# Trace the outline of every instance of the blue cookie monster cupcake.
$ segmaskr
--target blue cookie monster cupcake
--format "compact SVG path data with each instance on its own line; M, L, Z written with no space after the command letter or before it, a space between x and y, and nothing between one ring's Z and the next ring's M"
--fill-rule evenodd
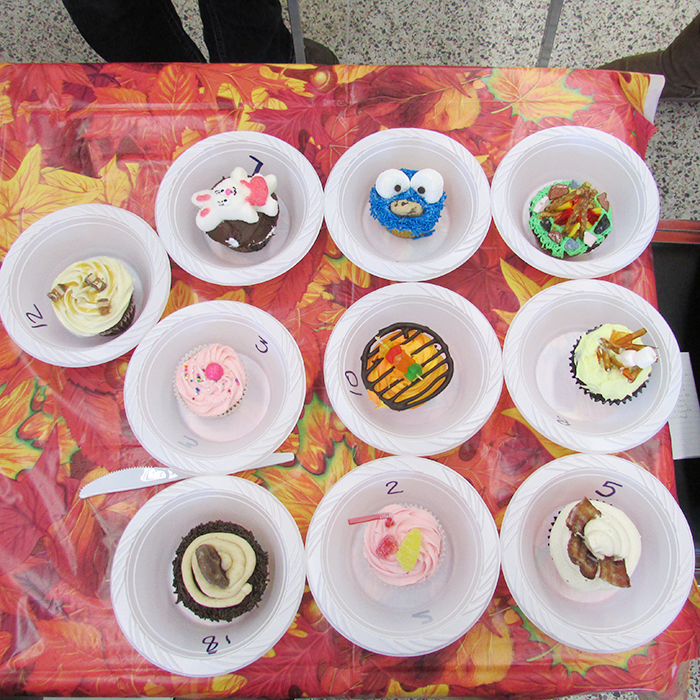
M400 169L388 169L379 174L370 194L370 215L395 236L416 239L432 235L442 212L447 195L443 189L443 178L437 171L428 168L420 170Z

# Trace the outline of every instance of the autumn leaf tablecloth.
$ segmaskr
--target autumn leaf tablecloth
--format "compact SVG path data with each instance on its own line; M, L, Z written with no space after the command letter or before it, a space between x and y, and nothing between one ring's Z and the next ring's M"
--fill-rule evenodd
M154 462L135 439L124 416L123 381L130 355L88 369L65 369L41 363L21 352L0 330L0 693L7 694L126 696L415 696L546 697L606 689L645 688L666 699L685 696L689 660L698 656L700 601L696 587L676 621L652 643L619 655L593 655L563 646L536 629L517 608L502 578L487 611L465 636L440 652L412 659L389 658L360 650L330 628L307 591L292 627L270 653L241 671L209 679L188 679L159 670L135 652L117 627L109 599L109 566L117 540L135 511L156 492L154 488L82 500L77 495L82 484L111 470ZM642 115L649 76L583 70L354 66L325 67L246 65L5 65L0 65L0 257L28 226L50 212L78 203L107 203L133 211L154 226L155 191L171 162L185 149L209 135L229 130L257 130L281 138L303 153L324 181L342 152L363 137L385 127L423 127L448 134L476 156L489 178L507 150L529 134L548 127L568 124L589 126L617 136L643 156L655 127ZM173 264L172 289L164 315L196 302L217 299L241 300L272 313L292 333L304 355L307 389L303 415L281 449L298 454L293 465L245 472L242 476L265 486L289 508L304 535L317 502L339 478L354 467L384 455L350 435L329 405L322 378L323 351L334 324L352 302L387 283L348 262L323 227L314 248L291 271L268 282L244 288L226 288L197 280ZM514 491L533 470L567 452L528 427L505 390L489 422L464 445L435 459L463 474L482 495L498 523ZM530 267L510 253L492 226L480 250L460 268L434 281L465 296L485 314L502 342L512 317L527 299L556 280ZM648 442L622 455L652 471L673 491L675 487L669 433L666 428ZM656 293L649 251L610 278L654 302Z

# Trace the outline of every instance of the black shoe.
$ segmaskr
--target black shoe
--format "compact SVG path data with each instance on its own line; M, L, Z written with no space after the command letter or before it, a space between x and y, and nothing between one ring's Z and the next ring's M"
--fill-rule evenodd
M337 65L339 62L335 54L327 47L313 40L304 37L304 45L306 60L308 64L323 65Z

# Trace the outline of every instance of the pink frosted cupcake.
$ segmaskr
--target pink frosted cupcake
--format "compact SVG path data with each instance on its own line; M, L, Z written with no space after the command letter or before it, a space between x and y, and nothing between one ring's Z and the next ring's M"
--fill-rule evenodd
M389 513L390 517L369 522L365 530L363 552L366 559L377 576L385 583L396 586L403 586L420 583L429 578L437 569L442 548L442 535L440 526L432 513L420 508L396 504L383 507L381 513Z
M232 348L217 343L196 349L176 369L175 383L177 394L185 406L194 414L205 417L216 417L225 415L239 403L244 393L246 384L246 373L241 360Z

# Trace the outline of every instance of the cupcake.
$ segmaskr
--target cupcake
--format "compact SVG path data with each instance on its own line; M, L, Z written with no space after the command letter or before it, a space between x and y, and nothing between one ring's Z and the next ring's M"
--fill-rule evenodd
M630 578L639 561L641 550L641 537L635 525L624 512L602 501L590 501L585 497L581 502L572 502L565 506L557 517L550 532L549 551L561 578L572 588L582 591L611 590L631 587Z
M417 171L406 169L389 169L380 173L370 193L370 215L395 236L415 239L432 235L442 212L446 198L446 194L443 189L443 178L437 171L428 168Z
M422 325L407 323L396 323L383 329L365 346L361 358L362 367L361 372L362 380L370 399L378 405L384 405L393 410L402 411L422 405L442 392L452 379L454 368L448 346L437 333Z
M642 328L635 332L621 324L604 324L583 335L577 342L572 352L571 363L573 375L581 389L596 401L612 404L623 403L639 393L646 383L651 373L651 367L658 359L655 349L642 343L639 339L646 334L646 329Z
M421 583L433 575L438 566L442 547L442 536L441 529L436 519L430 512L417 507L394 504L383 507L381 513L389 516L368 522L364 533L363 548L364 556L376 576L386 583L395 586L404 586Z
M599 193L587 182L580 185L572 180L552 184L540 190L531 201L529 208L529 225L543 251L557 258L573 257L586 253L600 245L612 230L610 207L606 193Z
M195 526L182 540L176 551L173 567L173 585L178 601L202 619L216 621L230 621L256 607L264 594L268 581L268 556L250 531L234 523L218 520Z
M246 375L244 367L239 357L232 348L218 343L195 349L178 365L175 376L175 386L177 395L187 409L198 416L215 417L226 415L240 402L246 388Z
M214 185L212 189L199 191L194 194L191 201L199 208L196 218L196 225L213 240L235 251L245 253L257 251L265 247L273 235L279 215L279 205L275 191L277 184L276 175L255 175L249 178L242 167L235 167L230 176L224 178Z
M112 257L102 256L73 263L61 272L53 282L51 290L47 294L52 303L53 310L63 326L76 336L85 337L103 336L109 337L121 334L131 325L135 314L135 307L133 299L134 280L122 263Z

